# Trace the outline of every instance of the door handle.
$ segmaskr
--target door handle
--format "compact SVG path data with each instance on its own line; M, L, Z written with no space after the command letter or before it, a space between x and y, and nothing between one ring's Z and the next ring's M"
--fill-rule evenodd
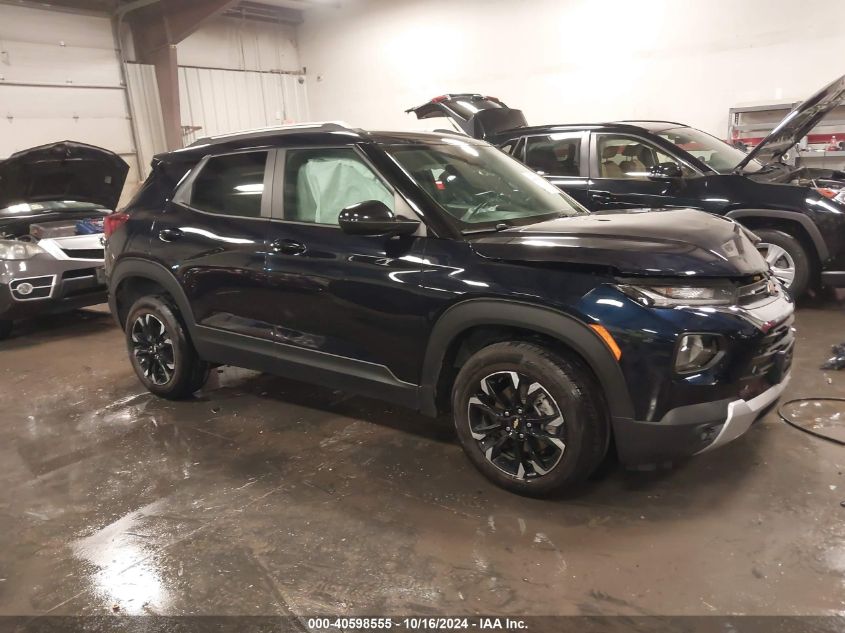
M612 201L613 197L611 193L607 191L594 191L589 195L593 200L601 202Z
M159 232L159 240L166 242L171 242L179 239L183 237L183 233L180 229L176 228L172 228L170 229L164 229Z
M274 253L290 255L298 255L304 253L307 249L305 245L294 240L288 239L276 239L271 244L271 249Z

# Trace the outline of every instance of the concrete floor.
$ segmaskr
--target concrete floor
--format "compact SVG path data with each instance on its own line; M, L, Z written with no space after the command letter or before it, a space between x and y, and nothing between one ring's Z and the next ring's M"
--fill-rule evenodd
M793 430L771 414L737 442L664 473L630 473L615 467L572 500L544 501L521 498L490 486L466 461L448 426L381 403L237 369L223 369L196 401L172 403L148 395L134 379L119 332L105 312L89 311L19 326L18 335L0 346L0 615L92 615L119 609L124 614L631 614L842 614L845 605L845 450ZM832 344L845 340L845 309L832 305L802 309L798 314L799 342L793 381L784 397L845 395L845 372L825 374L817 369Z

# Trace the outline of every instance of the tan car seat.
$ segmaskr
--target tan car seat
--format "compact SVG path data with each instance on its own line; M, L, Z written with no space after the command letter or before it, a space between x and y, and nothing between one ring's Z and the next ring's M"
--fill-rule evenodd
M605 178L619 178L623 177L623 173L619 165L611 160L614 157L618 155L619 145L608 145L603 147L602 151L601 176Z
M622 154L628 158L620 164L620 168L624 175L634 173L636 177L643 177L646 170L646 165L638 158L641 154L641 146L634 144L629 144L624 147Z

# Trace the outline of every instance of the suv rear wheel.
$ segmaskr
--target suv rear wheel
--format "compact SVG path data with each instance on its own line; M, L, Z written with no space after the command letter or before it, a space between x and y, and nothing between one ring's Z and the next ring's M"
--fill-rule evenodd
M172 399L186 398L202 387L208 379L210 368L209 364L199 359L174 309L160 296L147 296L140 299L131 307L125 328L126 341L131 363L138 377L149 391L161 397Z
M762 241L757 244L757 248L769 264L774 275L785 284L790 294L795 298L799 297L807 290L811 276L811 263L806 251L800 241L794 237L782 231L770 229L758 229L753 231Z
M456 431L463 448L471 460L488 479L507 490L530 496L546 496L560 492L585 480L598 466L606 453L609 437L609 426L603 411L600 389L588 371L582 366L535 344L516 342L492 344L473 355L460 370L453 387L452 404Z

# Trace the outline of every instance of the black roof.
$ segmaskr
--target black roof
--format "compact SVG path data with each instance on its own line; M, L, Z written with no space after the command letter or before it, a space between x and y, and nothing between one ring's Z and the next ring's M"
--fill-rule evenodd
M649 132L653 133L679 127L687 127L685 124L667 121L626 121L595 123L557 124L524 127L507 130L496 135L500 137L539 133L545 134L547 133L588 130L593 131L604 131L636 133Z
M316 123L276 127L201 138L185 148L161 154L155 158L161 160L172 160L178 158L189 160L200 158L211 152L234 151L242 149L291 145L335 146L350 145L362 143L385 144L443 144L445 138L459 140L466 143L482 145L487 143L460 134L444 132L431 133L415 132L369 131L350 127L337 123Z

